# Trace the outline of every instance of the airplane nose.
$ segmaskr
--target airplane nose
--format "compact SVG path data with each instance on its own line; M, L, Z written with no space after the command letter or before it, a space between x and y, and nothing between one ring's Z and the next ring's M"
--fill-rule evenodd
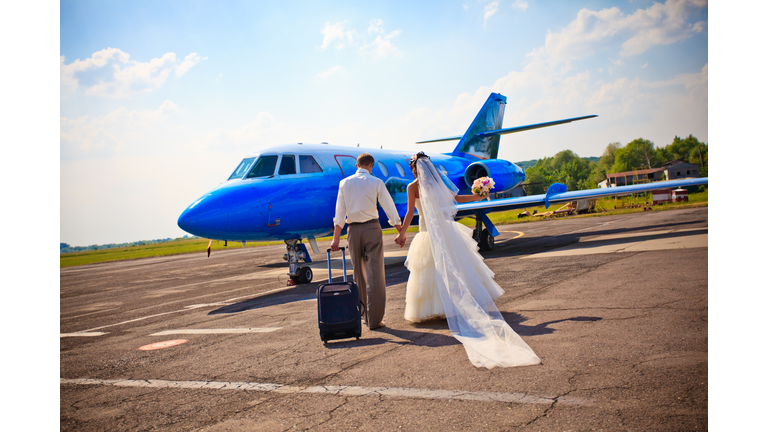
M229 217L227 208L224 202L218 197L207 195L197 201L188 207L180 216L177 223L181 229L191 234L201 237L208 238L212 238L220 236L225 230L227 226Z

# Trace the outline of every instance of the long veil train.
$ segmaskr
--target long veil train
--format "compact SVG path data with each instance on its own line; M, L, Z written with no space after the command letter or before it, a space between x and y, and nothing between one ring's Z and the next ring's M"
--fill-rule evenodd
M540 360L530 347L512 329L503 318L487 290L483 288L481 278L472 262L477 251L467 249L454 220L457 211L454 199L459 190L448 179L442 176L428 158L419 158L417 164L420 200L423 214L418 215L425 221L435 262L437 284L451 334L462 343L473 365L490 369L497 366L506 367L540 364Z

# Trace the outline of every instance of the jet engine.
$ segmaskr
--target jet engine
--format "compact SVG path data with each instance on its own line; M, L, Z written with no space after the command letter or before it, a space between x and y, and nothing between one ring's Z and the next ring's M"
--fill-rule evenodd
M493 159L471 163L465 170L464 175L464 179L469 189L476 179L482 177L490 177L495 181L494 193L499 193L513 188L524 181L525 176L522 170L514 164L504 160Z

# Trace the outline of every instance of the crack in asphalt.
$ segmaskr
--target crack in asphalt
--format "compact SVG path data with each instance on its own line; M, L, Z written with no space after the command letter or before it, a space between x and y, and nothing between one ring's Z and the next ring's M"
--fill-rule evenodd
M348 401L348 397L344 397L343 402L331 410L327 413L328 417L327 419L323 421L312 426L314 428L326 423L332 420L333 418L333 413L337 410L343 406L347 405ZM309 429L304 429L307 430Z

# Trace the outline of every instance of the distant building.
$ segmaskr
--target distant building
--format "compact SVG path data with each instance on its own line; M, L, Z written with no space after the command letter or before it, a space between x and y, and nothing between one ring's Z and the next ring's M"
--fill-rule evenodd
M648 169L617 173L611 173L606 175L609 187L621 186L646 183L665 180L665 168L655 168L651 169Z
M699 164L693 164L680 160L674 160L661 165L665 170L668 180L671 180L681 178L696 178L700 177Z
M607 186L610 187L649 183L652 182L678 179L683 178L696 178L700 177L699 165L695 164L691 164L680 160L676 160L665 163L660 168L656 168L616 173L611 173L606 175Z

